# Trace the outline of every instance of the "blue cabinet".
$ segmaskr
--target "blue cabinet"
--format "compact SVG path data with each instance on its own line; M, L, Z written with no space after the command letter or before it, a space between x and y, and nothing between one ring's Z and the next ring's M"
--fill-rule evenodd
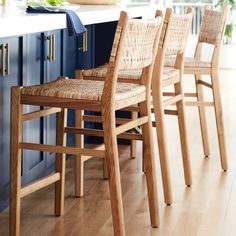
M62 30L57 30L55 31L40 33L30 34L26 36L26 48L25 52L26 60L26 70L24 82L24 85L28 85L44 83L55 79L61 74L62 68L62 46L61 40ZM55 157L54 153L31 151L24 151L23 156L23 176L22 180L23 184L27 183L48 173L54 168ZM50 116L26 122L24 128L25 142L55 144L55 115ZM31 112L40 108L30 106L27 108L27 112Z
M0 151L0 211L7 206L8 202L9 183L10 149L10 92L11 86L21 85L22 81L23 65L22 57L23 49L23 37L16 37L12 38L4 38L0 39L0 88Z
M8 203L9 186L10 142L10 87L16 85L30 85L44 83L56 79L60 74L72 78L76 77L74 73L76 69L88 69L102 64L108 61L109 57L116 25L116 21L111 23L91 25L87 25L87 38L82 35L69 37L67 30L58 30L47 32L36 33L20 36L0 39L0 137L0 211L6 207ZM48 173L54 169L55 153L48 153L24 150L22 158L22 184L24 185ZM24 131L23 140L27 142L44 143L51 144L55 143L55 116L53 116L25 122L23 127ZM69 125L74 125L74 111L69 111L68 121ZM26 106L24 112L29 112L39 109L32 107ZM68 144L72 146L74 140L73 135L68 137ZM87 49L83 48L86 43Z
M20 37L2 38L0 40L0 115L0 211L6 207L8 203L9 186L10 144L10 92L11 86L40 84L56 78L62 74L62 30L57 30L48 32L25 35ZM47 153L31 151L24 151L22 158L22 184L24 185L45 174L54 168L54 153ZM39 142L50 143L55 142L55 116L25 122L23 127L24 131L23 141L39 143ZM23 112L28 112L36 110L37 108L26 106Z

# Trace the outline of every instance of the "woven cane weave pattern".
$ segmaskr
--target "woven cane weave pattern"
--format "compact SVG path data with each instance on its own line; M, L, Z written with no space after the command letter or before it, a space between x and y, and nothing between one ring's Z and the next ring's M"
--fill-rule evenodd
M186 57L184 59L184 67L188 67L203 68L209 68L211 67L211 63L209 62L198 60L194 58ZM165 66L169 67L173 67L175 63L175 57L166 57L164 63Z
M102 81L71 79L61 77L56 80L41 85L22 87L21 93L25 95L30 95L50 97L64 98L75 99L81 99L95 101L101 101L102 94L103 92L104 82ZM134 84L128 83L117 83L116 95L115 97L116 101L130 98L145 92L145 86L141 85Z
M99 67L93 69L85 70L83 72L83 76L93 77L97 77L104 78L106 76L108 69L108 64L106 64ZM141 76L142 70L120 70L119 73L118 77L120 78L127 79L139 79Z
M177 78L181 77L180 76L180 71L176 69L169 67L164 67L163 70L163 80L167 80Z
M169 31L168 40L166 48L166 55L176 55L181 53L184 51L187 37L189 33L189 29L192 21L192 14L186 14L184 15L174 15L169 23Z
M86 69L83 73L84 76L87 76L92 78L93 76L96 80L96 77L104 78L105 77L108 70L108 65L106 64L104 65L93 69L87 70ZM140 70L121 70L123 71L119 71L119 78L127 79L136 80L140 79L142 71ZM179 70L173 68L165 67L163 69L163 80L168 79L170 79L174 77L178 77L179 75Z
M222 12L210 10L205 10L202 20L199 36L199 41L211 44L216 44L221 40L223 33L225 21L226 17L224 13Z
M140 69L145 67L151 64L153 57L153 51L154 41L156 37L158 29L160 28L161 22L161 17L157 17L156 19L148 20L143 20L141 21L137 19L133 19L129 21L127 37L124 40L124 45L123 45L121 61L120 69ZM116 47L118 46L116 42L116 38L120 38L115 36L115 38L112 50L112 56L116 51Z

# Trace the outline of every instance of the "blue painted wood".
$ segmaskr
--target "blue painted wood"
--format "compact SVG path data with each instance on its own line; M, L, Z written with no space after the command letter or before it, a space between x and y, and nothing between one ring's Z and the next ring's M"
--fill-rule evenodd
M30 34L26 36L26 44L24 50L25 56L24 60L26 71L23 82L24 85L30 85L39 84L43 82L43 57L44 35L41 33L33 33L35 34ZM46 166L46 162L42 152L25 150L23 152L23 159L22 168L23 172L22 179L22 183L26 184L34 180L42 174ZM24 126L24 131L23 140L27 142L38 143L43 141L43 119L36 119L38 120L33 120L25 122L23 128ZM39 109L37 107L29 106L25 106L25 112L31 112Z
M62 31L58 30L54 30L56 31L51 31L44 33L44 37L46 38L51 35L55 35L55 57L54 61L51 62L46 59L45 61L44 59L44 82L48 82L56 79L57 77L61 75L61 70L63 61L62 60ZM49 144L55 144L56 136L56 114L52 115L44 118L44 143ZM47 152L45 153L46 163L46 168L52 168L54 167L55 159L55 153L51 153ZM49 45L47 41L44 46L44 57L45 59L49 51Z
M0 135L0 211L5 208L8 204L9 184L9 179L10 157L10 92L11 86L15 86L20 85L20 81L22 81L22 70L21 72L22 64L22 37L15 37L11 38L0 38L0 44L9 44L10 71L9 75L2 77L0 74Z

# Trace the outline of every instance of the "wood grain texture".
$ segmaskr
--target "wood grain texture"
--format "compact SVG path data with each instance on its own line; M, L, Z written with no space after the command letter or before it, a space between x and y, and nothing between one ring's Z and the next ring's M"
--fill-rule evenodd
M225 121L225 138L228 145L229 171L221 172L218 160L219 152L215 126L214 122L209 122L208 129L210 137L209 144L213 147L210 158L204 158L202 151L202 144L199 138L200 130L197 109L187 111L187 128L191 130L189 137L191 158L193 169L194 182L191 188L184 187L182 182L183 176L181 171L182 163L181 158L174 158L180 153L179 142L176 138L178 131L174 117L169 116L165 119L170 148L171 164L174 204L170 207L165 205L163 195L159 194L160 214L160 228L150 228L148 204L145 176L142 172L141 143L137 144L137 159L130 161L130 148L125 146L119 146L119 161L120 165L126 234L132 236L151 236L155 235L162 236L186 236L193 235L206 236L213 235L220 236L224 235L231 236L236 236L235 222L236 212L236 183L235 179L236 175L235 151L236 139L235 133L236 127L235 117L236 113L235 103L236 71L220 71L220 77L225 79L221 86L222 104ZM63 217L54 217L54 185L49 186L29 195L21 200L21 234L25 236L40 235L63 236L67 235L76 236L109 236L113 234L108 187L108 181L101 180L102 172L102 160L93 158L85 163L85 172L84 198L78 199L74 198L74 158L70 157L67 162L65 192L65 211ZM0 213L0 235L9 235L9 208ZM160 194L163 190L161 183L160 167L158 162L156 162L158 189ZM207 119L213 120L215 115L213 110L206 110ZM193 83L185 83L186 89L191 89ZM205 94L205 98L211 98L211 93L207 90ZM155 143L155 157L159 154Z
M20 143L22 140L22 125L23 107L20 103L20 87L13 87L11 91L11 141L10 148L11 146L10 155L10 174L11 172L10 179L10 217L9 232L10 236L20 236L20 212L21 202L20 198L21 192L20 194L21 184L21 154Z

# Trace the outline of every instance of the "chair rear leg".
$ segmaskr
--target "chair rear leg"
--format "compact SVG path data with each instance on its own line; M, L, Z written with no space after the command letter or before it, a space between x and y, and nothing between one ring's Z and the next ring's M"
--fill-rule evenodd
M221 166L224 171L228 170L227 156L225 140L224 125L223 120L223 116L221 98L219 82L219 78L218 73L217 71L213 71L211 79L212 79L213 90L214 110L215 110L216 122L218 138L220 154L221 162Z
M78 155L76 156L75 157L75 196L78 197L82 197L84 194L84 162L83 157L82 155ZM84 114L84 111L80 110L76 110L75 113L75 126L78 128L82 128L84 127L84 123L82 118ZM84 146L84 137L83 135L75 134L75 146L79 148L83 148Z
M130 151L130 157L133 159L137 158L136 157L137 143L137 141L135 140L131 140ZM132 119L136 119L138 117L138 113L136 112L131 112L131 117Z
M142 125L143 155L147 184L148 196L149 203L150 217L152 227L159 227L160 223L159 217L158 200L156 176L155 162L154 153L153 140L152 127L151 114L151 110L146 101L140 104L140 112L141 116L148 116L148 122Z
M156 129L158 145L160 162L162 178L163 187L165 203L168 205L172 204L172 196L171 183L169 167L168 158L167 140L166 135L165 129L164 112L162 97L156 96L155 92L154 94L153 92L153 104L155 116Z
M107 165L109 180L108 178L109 184L111 204L112 215L114 231L114 235L121 236L125 235L124 219L123 208L122 197L121 186L120 173L118 153L116 133L115 116L115 112L110 109L111 108L107 108L102 112L103 122L104 137L105 149L105 157L107 161Z
M198 108L200 123L201 128L201 132L203 148L204 153L205 157L208 157L210 154L208 133L207 124L206 116L205 111L205 107L201 106L198 107ZM193 75L195 76L195 80L197 95L197 99L200 103L200 101L204 101L203 89L201 84L197 83L199 82L197 81L201 79L201 75Z
M180 139L182 155L183 165L185 181L185 183L187 186L191 186L192 184L191 165L190 161L190 157L189 150L187 133L186 124L185 111L185 107L184 100L182 99L176 103L177 113L179 129ZM174 85L175 89L175 94L181 94L183 95L181 84L182 83L178 83Z
M57 153L56 156L56 163L55 170L60 173L60 180L58 180L55 184L55 215L58 216L62 215L64 211L64 207L65 181L65 175L66 159L66 155L61 153ZM57 113L56 134L56 145L62 146L66 145L66 133L64 133L64 129L66 125L67 121L67 111L66 109L62 109L61 113Z
M22 120L23 108L20 102L20 88L14 86L11 91L11 139L10 148L11 146L10 153L10 171L11 169L10 176L10 213L9 236L20 236L20 210L21 200L20 196L21 182L21 155L20 142L22 142Z

